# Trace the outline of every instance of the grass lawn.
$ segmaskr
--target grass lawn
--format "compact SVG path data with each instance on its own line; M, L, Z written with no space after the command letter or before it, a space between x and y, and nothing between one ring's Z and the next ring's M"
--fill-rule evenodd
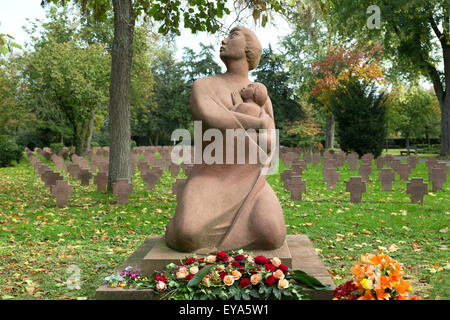
M122 263L149 235L163 234L167 223L175 211L176 203L175 197L171 192L171 183L176 180L165 172L160 183L151 191L147 191L137 170L134 177L133 193L126 205L118 206L114 204L115 196L96 191L96 185L84 186L64 174L73 188L73 195L69 200L69 208L56 208L54 199L27 160L22 160L20 164L11 168L0 168L0 296L4 299L94 299L96 289L118 264ZM340 177L336 190L328 190L322 177L321 164L316 168L310 163L304 175L307 185L307 192L303 201L291 201L289 194L283 187L278 174L267 177L283 206L288 232L292 234L300 233L308 235L337 285L351 278L350 268L360 255L370 252L376 253L384 249L393 258L404 264L407 279L412 282L414 293L426 299L450 299L449 290L448 231L450 208L450 180L443 184L445 192L428 193L425 197L424 204L411 204L409 196L406 192L406 182L400 181L397 174L393 192L383 192L377 178L379 173L375 165L362 203L356 204L349 203L349 194L345 192L345 182L358 173L350 170L347 164L339 169ZM82 280L81 289L68 289L66 282L78 269ZM428 172L424 163L419 163L409 177L422 177L428 182Z

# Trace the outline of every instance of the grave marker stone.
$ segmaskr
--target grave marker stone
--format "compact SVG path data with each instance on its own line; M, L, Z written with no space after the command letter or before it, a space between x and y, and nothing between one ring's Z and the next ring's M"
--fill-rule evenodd
M85 186L89 186L89 183L92 176L92 173L87 169L80 169L78 176L81 181L81 185Z
M432 192L435 192L440 190L443 191L443 184L447 179L447 168L443 166L439 166L435 166L430 168L429 173L429 180L431 181L432 185Z
M63 180L63 177L58 173L57 173L50 170L44 172L41 177L46 186L51 189L51 186L55 185L57 180Z
M119 178L113 187L113 192L117 197L117 204L122 204L127 203L129 196L132 192L132 184L130 183L129 182L127 178Z
M290 192L291 196L291 200L302 200L302 193L307 191L306 190L306 181L302 180L301 176L291 176L290 180L286 183L286 189Z
M355 171L356 171L358 163L358 154L356 153L350 153L347 157L347 161L350 167L350 170Z
M350 201L354 203L357 203L362 201L362 193L366 192L366 184L362 179L362 177L352 177L351 176L350 181L346 181L346 192L350 192Z
M327 186L329 190L331 188L336 189L336 184L339 179L340 174L336 170L334 167L328 168L330 167L324 169L324 179L327 183Z
M313 153L312 161L314 166L317 166L320 161L320 153L318 152L314 152L316 153Z
M106 191L107 187L108 180L108 176L107 172L101 171L100 170L94 178L94 182L97 186L97 190L100 191Z
M159 182L161 177L162 171L154 170L150 171L148 171L143 174L141 174L143 180L146 185L146 189L148 190L152 190L157 183Z
M382 168L378 175L380 180L382 184L382 190L385 191L392 191L392 182L395 181L395 173L389 168Z
M400 162L398 171L401 180L408 181L409 177L410 172L411 174L411 169L407 163L401 163Z
M418 178L416 177L411 179L411 180L407 185L407 193L410 194L412 203L416 203L419 201L423 204L424 195L429 193L428 192L428 184L423 182L423 178Z
M392 168L393 168L394 172L398 173L399 167L399 166L401 162L399 159L392 159L390 163Z
M72 196L72 187L64 180L57 180L55 184L51 188L51 193L56 199L56 206L59 207L63 207L67 206L69 197Z
M361 176L363 181L366 182L368 182L370 178L370 174L372 173L372 165L366 162L362 162L360 165L358 172Z
M418 162L419 162L419 158L414 156L409 156L407 162L408 160L408 163L412 169L415 169Z
M375 159L376 166L377 164L377 169L380 170L382 169L385 161L385 158L381 156L380 156Z

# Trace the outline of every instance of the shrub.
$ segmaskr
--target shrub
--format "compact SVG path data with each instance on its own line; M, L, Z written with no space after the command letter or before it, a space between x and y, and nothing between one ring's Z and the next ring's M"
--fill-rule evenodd
M54 154L58 154L63 150L64 146L64 144L62 143L51 143L50 146L49 146Z
M356 151L361 156L366 153L371 153L376 157L381 155L386 138L386 105L387 95L383 93L377 93L374 85L370 83L362 83L356 79L352 79L347 83L341 83L331 97L330 101L334 116L337 123L337 132L341 149L346 152Z
M12 165L12 161L16 161L19 162L22 157L23 152L22 151L22 150L15 142L11 137L7 136L0 136L0 167L5 167L10 166Z

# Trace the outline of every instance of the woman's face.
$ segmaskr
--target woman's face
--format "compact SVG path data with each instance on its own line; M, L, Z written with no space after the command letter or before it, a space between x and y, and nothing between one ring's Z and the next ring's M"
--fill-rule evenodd
M246 40L243 31L237 28L233 28L227 38L224 39L220 48L220 58L224 61L224 59L235 59L246 58L246 51L245 53L246 45Z

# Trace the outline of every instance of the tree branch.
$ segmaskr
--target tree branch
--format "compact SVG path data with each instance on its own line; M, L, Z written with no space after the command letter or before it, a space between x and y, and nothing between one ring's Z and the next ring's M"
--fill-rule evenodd
M428 73L430 77L433 84L434 89L436 93L436 95L440 103L443 103L445 99L446 92L444 90L441 79L437 70L434 65L428 62L425 62L427 66Z
M434 17L430 17L430 23L433 30L441 44L443 48L446 46L447 46L447 40L445 34L444 34L440 31L433 18Z

